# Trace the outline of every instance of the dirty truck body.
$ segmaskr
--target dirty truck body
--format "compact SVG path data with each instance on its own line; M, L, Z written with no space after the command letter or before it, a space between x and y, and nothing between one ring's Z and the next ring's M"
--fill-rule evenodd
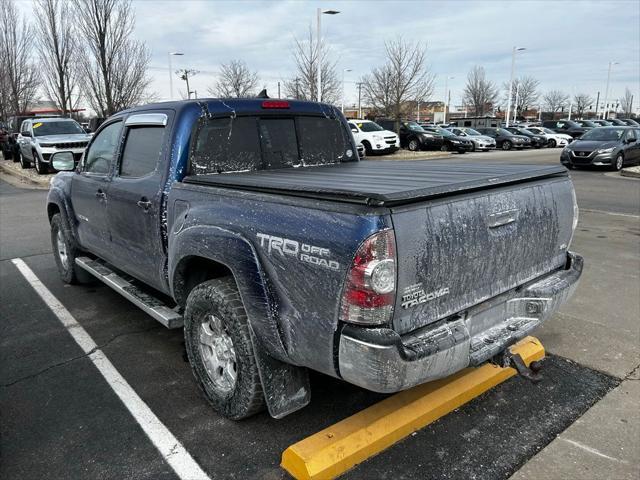
M568 250L577 221L577 207L571 180L562 166L478 165L450 162L359 161L346 121L334 107L311 102L213 99L150 105L119 113L102 124L76 171L59 173L52 182L47 206L52 225L52 239L58 267L66 280L87 270L100 278L100 272L129 278L143 293L133 295L142 302L148 293L169 303L166 308L174 317L168 326L181 326L184 313L186 345L196 377L214 407L233 419L250 415L259 409L227 410L225 405L248 376L258 372L261 399L274 417L281 417L307 404L310 398L307 367L378 392L395 392L485 362L531 332L554 313L573 291L582 270L582 259ZM218 308L208 317L195 315L230 288L238 290L233 312L246 314L249 350L234 335L228 319L221 319L227 336L213 337L222 347L218 360L233 351L232 379L221 388L206 388L211 369L194 366L207 365L201 336L190 342L191 323L205 322L230 310ZM92 172L97 150L104 147L101 132L114 153L96 174ZM145 175L128 176L134 161L152 163ZM144 149L128 144L141 137L150 143ZM201 296L199 285L214 285ZM247 371L242 363L256 364Z

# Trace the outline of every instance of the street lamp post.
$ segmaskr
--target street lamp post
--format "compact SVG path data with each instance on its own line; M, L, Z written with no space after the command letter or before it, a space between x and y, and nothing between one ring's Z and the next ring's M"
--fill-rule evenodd
M448 76L446 77L445 78L445 95L443 105L444 103L444 116L443 123L447 124L446 123L447 116L447 112L449 101L448 82L448 80L456 78L453 76Z
M605 92L604 103L605 107L603 110L602 120L608 118L608 104L607 106L608 99L610 80L612 65L616 65L620 63L614 61L610 61L608 65L608 70L606 87Z
M341 103L341 112L344 113L344 109L345 89L345 72L350 72L353 70L351 69L343 69L342 74L342 84Z
M514 77L515 71L515 64L516 52L527 50L523 47L518 47L514 46L512 52L512 56L511 75L509 87L508 97L508 101L506 115L506 126L509 127L510 116L511 104L511 99L513 88Z
M173 75L171 57L174 56L182 56L185 54L181 52L168 52L168 61L169 71L170 99L173 100L173 81L172 77Z
M321 14L334 15L341 13L335 10L323 10L319 7L317 10L317 66L317 101L320 102L321 100L321 76L322 60L321 56L322 52L321 47Z

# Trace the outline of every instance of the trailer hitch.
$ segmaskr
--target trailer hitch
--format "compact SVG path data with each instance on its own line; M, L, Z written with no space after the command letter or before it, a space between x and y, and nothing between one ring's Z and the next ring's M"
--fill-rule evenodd
M542 379L542 375L539 373L542 367L542 363L539 361L532 361L529 366L526 365L520 354L514 354L508 349L501 354L495 356L493 362L494 363L504 368L511 367L517 371L519 375L529 380L533 383L539 383Z

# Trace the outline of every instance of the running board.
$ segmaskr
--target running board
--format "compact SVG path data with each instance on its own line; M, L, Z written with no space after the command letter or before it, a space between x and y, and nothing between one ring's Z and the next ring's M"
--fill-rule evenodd
M183 326L183 317L174 310L166 306L163 302L143 291L126 279L114 272L106 265L100 261L85 257L77 257L75 260L78 266L92 275L123 296L169 329L180 328Z

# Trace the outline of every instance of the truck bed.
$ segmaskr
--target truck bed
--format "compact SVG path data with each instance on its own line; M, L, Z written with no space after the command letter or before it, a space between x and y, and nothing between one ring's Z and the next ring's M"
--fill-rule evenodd
M379 206L393 206L465 191L478 190L552 176L567 176L567 170L561 165L550 166L464 163L448 161L387 161L365 160L365 161L321 166L236 173L203 175L185 177L184 182L262 192L350 202Z

